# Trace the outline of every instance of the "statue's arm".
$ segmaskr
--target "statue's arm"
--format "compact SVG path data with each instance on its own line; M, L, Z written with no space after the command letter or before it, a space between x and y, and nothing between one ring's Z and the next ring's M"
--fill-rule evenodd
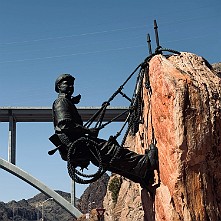
M82 134L80 135L90 134L90 129L87 128L81 125L74 122L73 119L64 119L66 120L62 120L58 123L58 127L62 130L61 131L65 133Z
M60 99L56 101L53 106L54 114L55 115L57 120L57 124L58 130L59 130L64 133L73 134L73 136L83 136L87 134L93 136L93 137L97 137L98 131L97 131L94 129L90 129L76 122L73 116L74 114L78 115L77 109L76 108L76 113L71 112L74 110L70 107L70 103L65 99Z
M98 136L99 130L95 128L92 128L90 129L74 122L75 121L61 121L60 123L60 127L62 131L62 132L71 134L79 136L89 135L96 138Z

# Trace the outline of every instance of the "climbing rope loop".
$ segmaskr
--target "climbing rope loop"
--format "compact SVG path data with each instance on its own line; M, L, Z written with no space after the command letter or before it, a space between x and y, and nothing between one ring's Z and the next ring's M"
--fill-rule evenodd
M67 165L69 176L76 182L82 184L88 184L94 182L100 178L106 171L103 166L102 163L102 158L98 149L98 143L92 140L87 137L82 137L77 140L70 145L67 156ZM98 169L96 173L92 174L85 174L76 169L76 167L72 164L76 150L78 146L84 146L86 145L97 160L98 162ZM87 180L81 178L81 177L90 178L92 178ZM91 149L93 148L94 150Z

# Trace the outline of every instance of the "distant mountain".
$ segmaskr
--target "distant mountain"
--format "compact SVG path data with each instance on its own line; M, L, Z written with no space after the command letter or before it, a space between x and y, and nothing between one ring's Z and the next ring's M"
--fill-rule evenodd
M49 197L41 193L27 200L23 199L17 202L13 200L7 203L0 202L0 221L22 221L20 220L27 221L34 221L42 219L42 203ZM83 213L87 213L90 208L90 201L92 209L101 206L103 202L103 199L106 193L108 181L109 181L109 176L105 173L99 180L89 185L89 187L85 190L80 199L76 199L76 207ZM44 203L44 221L72 221L76 220L65 210L55 202L53 200L49 200ZM70 202L71 198L70 193L59 191L55 191Z
M10 221L12 220L16 221L21 220L27 221L40 220L42 217L42 202L44 202L49 197L41 193L39 194L38 194L32 198L27 200L24 199L17 202L15 201L10 201L9 203L5 203L1 202L0 205L0 220L6 221ZM65 220L69 221L69 220L73 221L73 217L56 203L52 200L50 200L44 203L44 219L45 221L54 220ZM58 193L70 202L70 195L71 194L60 191L55 191ZM79 200L80 199L75 200L78 202Z
M107 174L104 174L99 180L89 185L89 186L84 192L80 198L78 207L81 212L82 210L82 213L88 213L88 210L96 208L100 208L103 207L103 200L106 194L108 182L110 178Z
M212 64L213 69L217 72L217 73L221 78L221 62L217 63Z

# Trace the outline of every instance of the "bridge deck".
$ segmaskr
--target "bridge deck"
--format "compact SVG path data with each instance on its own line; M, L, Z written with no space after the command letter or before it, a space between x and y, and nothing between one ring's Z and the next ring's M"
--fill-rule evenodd
M52 122L52 109L48 107L0 107L0 122L9 122L11 117L17 122ZM127 110L127 108L125 107L108 107L104 119L104 121L108 121ZM79 112L82 117L83 121L86 121L91 118L96 111L98 111L100 107L78 107ZM116 120L114 121L118 122L121 122L125 120L127 114L124 114Z

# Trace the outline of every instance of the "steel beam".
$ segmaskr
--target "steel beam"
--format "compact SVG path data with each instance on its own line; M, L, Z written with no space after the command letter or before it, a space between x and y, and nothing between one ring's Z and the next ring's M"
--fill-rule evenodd
M52 122L52 109L49 107L0 107L0 122L10 122L10 116L13 116L15 121L18 122ZM105 114L104 121L108 121L127 110L127 108L125 107L108 107ZM100 109L100 107L78 107L79 114L81 115L84 122L88 120L92 117L94 113ZM125 121L127 114L125 114L118 119L114 121L116 122L121 122Z

